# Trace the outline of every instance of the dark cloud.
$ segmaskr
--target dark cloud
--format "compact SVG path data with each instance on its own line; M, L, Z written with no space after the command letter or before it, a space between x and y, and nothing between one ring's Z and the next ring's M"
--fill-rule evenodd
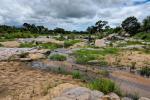
M84 30L88 25L90 25L94 24L97 20L101 19L104 20L108 20L112 26L118 25L124 18L130 16L134 15L135 16L141 20L148 15L150 15L150 4L148 1L142 0L1 0L0 3L0 24L12 24L17 25L21 24L25 22L34 23L40 25L44 25L50 28L58 27L62 27L66 29L72 30L76 29L80 30ZM140 1L140 3L136 3Z

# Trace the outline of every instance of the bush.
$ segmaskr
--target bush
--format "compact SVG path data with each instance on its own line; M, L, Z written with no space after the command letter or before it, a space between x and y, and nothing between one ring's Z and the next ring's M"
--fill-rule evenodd
M143 76L145 76L149 77L150 75L150 68L148 67L144 67L140 70L140 74Z
M49 58L52 60L57 61L64 61L68 58L66 56L58 54L53 54L55 55L51 55Z
M108 79L102 78L103 79L99 79L94 81L90 83L89 82L89 86L88 84L89 88L100 91L106 94L113 92L115 92L116 86L114 82Z
M72 77L75 79L81 79L81 75L79 71L75 71L73 72L72 73Z

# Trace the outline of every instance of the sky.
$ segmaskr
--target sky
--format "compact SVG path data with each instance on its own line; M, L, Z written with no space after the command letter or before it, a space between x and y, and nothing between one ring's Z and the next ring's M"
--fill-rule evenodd
M121 22L126 18L130 16L134 16L138 18L140 22L141 21L146 17L150 15L150 0L0 0L0 24L10 25L19 26L26 22L31 24L42 25L49 28L49 29L53 29L57 27L63 28L67 30L79 30L77 31L85 30L89 26L94 25L95 22L99 20L103 20L108 21L110 26L113 27L121 25Z

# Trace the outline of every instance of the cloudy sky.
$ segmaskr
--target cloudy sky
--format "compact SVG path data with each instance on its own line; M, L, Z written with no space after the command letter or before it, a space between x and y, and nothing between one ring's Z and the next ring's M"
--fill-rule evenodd
M52 29L56 27L60 27L64 28L68 30L85 30L88 26L93 25L96 21L100 19L109 21L109 24L114 27L115 26L119 26L123 19L124 19L129 16L133 16L137 17L140 21L147 16L150 15L150 0L0 0L0 24L14 25L19 26L17 25L21 25L25 22L29 23L33 23L37 25L43 25L49 28L50 29Z

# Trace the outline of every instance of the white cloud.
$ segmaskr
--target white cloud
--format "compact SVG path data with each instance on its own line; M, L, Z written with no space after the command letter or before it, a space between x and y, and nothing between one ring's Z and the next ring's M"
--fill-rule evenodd
M4 24L19 25L23 24L25 22L38 24L36 25L43 25L49 27L49 28L62 27L69 30L73 30L75 29L80 30L84 30L88 25L92 25L93 24L98 20L100 19L109 21L109 22L111 26L115 26L120 24L122 20L129 16L134 16L141 20L147 16L150 15L150 4L149 2L136 5L135 6L135 2L142 2L147 0L1 0L0 3L0 24Z

